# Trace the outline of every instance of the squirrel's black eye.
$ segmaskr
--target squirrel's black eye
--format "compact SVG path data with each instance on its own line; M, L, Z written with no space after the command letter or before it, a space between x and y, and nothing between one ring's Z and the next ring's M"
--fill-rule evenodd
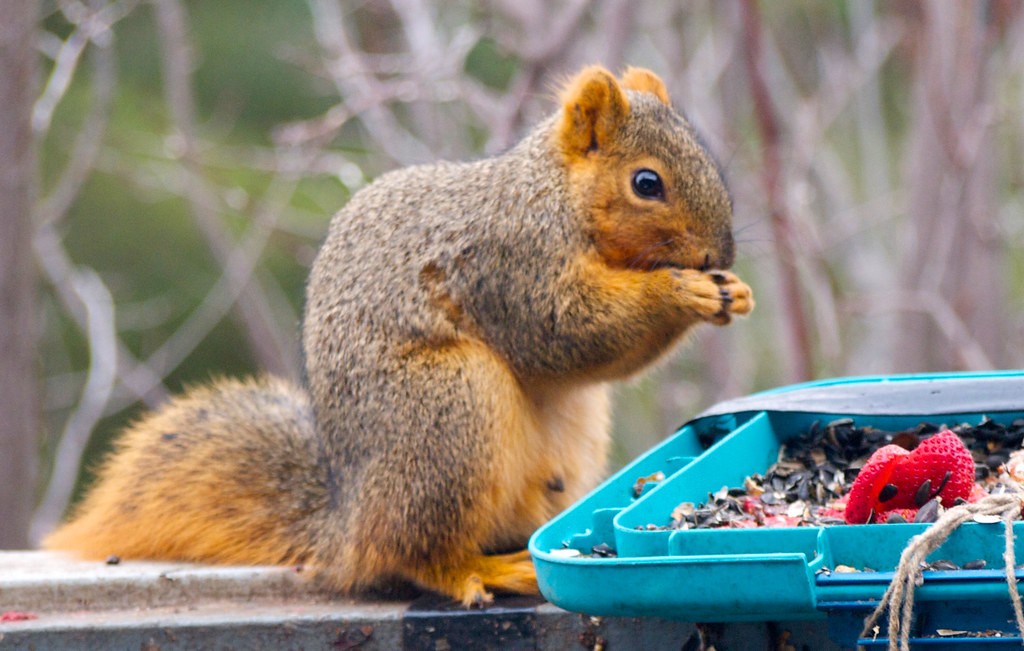
M645 168L634 171L632 178L632 186L633 190L637 196L648 199L664 199L664 189L662 179L655 171Z

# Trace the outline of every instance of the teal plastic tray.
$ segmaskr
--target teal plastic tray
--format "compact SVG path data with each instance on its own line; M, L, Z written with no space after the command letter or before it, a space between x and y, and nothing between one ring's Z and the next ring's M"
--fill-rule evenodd
M906 542L928 526L917 524L748 529L647 530L647 524L667 525L673 508L684 501L699 503L724 486L737 487L751 474L764 472L777 458L781 443L808 430L812 423L851 417L857 424L892 431L911 428L923 422L953 425L963 422L977 424L984 416L1005 424L1024 417L1024 372L845 378L786 387L719 404L683 426L677 433L622 469L583 499L537 531L529 543L543 596L564 609L595 615L654 616L695 622L772 621L822 618L853 613L858 621L885 592ZM930 559L946 558L958 563L984 558L988 569L925 573L925 583L915 592L918 605L933 602L956 611L954 625L987 624L995 604L1009 603L1002 559L1004 546L1003 525L970 523L956 530ZM632 496L635 481L661 471L666 479L645 485L639 497ZM1024 521L1014 525L1017 559L1024 564ZM590 557L593 546L605 543L617 552L616 558ZM821 572L839 565L876 570L846 574ZM567 558L552 550L574 548L583 555Z

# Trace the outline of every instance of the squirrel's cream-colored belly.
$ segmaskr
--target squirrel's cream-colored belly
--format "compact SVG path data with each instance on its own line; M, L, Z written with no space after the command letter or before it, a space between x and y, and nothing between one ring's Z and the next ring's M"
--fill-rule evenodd
M580 386L560 387L523 386L523 394L530 416L514 445L521 453L506 455L497 463L504 463L515 487L507 492L511 502L507 505L509 512L495 519L501 523L484 546L491 550L502 550L520 547L538 527L585 495L605 476L608 448L610 443L609 390L606 384L594 383Z
M538 426L538 446L546 465L551 467L551 483L564 485L564 490L551 492L556 508L553 516L594 488L605 475L607 463L607 453L610 442L610 407L609 386L604 383L594 383L553 392L546 389L546 396L536 398Z

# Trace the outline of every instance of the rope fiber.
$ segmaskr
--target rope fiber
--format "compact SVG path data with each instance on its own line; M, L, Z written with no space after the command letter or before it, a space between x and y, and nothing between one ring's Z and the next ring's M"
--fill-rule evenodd
M1024 489L1016 488L1012 492L987 496L976 502L950 507L924 532L912 538L902 553L892 581L872 614L866 618L860 637L877 637L876 624L884 613L888 610L888 647L890 651L909 651L909 640L912 624L915 588L923 583L922 570L926 557L944 543L955 529L965 522L974 521L979 516L998 516L1005 524L1005 548L1003 556L1007 584L1019 633L1024 637L1024 611L1015 576L1015 567L1013 521L1020 518L1024 494Z

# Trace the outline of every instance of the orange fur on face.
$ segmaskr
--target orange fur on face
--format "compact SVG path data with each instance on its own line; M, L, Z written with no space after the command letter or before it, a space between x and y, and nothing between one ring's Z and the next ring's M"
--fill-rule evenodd
M700 267L703 263L704 253L690 226L692 219L688 207L678 197L668 196L665 201L654 201L635 196L631 188L631 171L640 168L655 169L670 188L674 180L670 172L656 160L642 157L630 160L615 155L595 159L589 169L581 167L580 182L592 185L591 225L596 249L610 266L648 270L662 266Z
M650 70L630 67L618 81L606 69L595 66L586 69L568 83L562 96L563 110L553 137L564 155L570 182L591 220L588 226L596 250L609 266L648 270L666 266L701 269L731 263L731 234L720 225L727 222L731 207L725 192L710 208L693 204L693 197L718 195L721 180L702 188L699 171L714 167L682 118L672 112L665 84ZM633 174L642 169L654 170L663 181L665 196L655 199L639 196L632 188ZM641 109L631 116L631 100L626 91ZM674 151L657 143L679 143ZM657 111L648 95L666 108Z

